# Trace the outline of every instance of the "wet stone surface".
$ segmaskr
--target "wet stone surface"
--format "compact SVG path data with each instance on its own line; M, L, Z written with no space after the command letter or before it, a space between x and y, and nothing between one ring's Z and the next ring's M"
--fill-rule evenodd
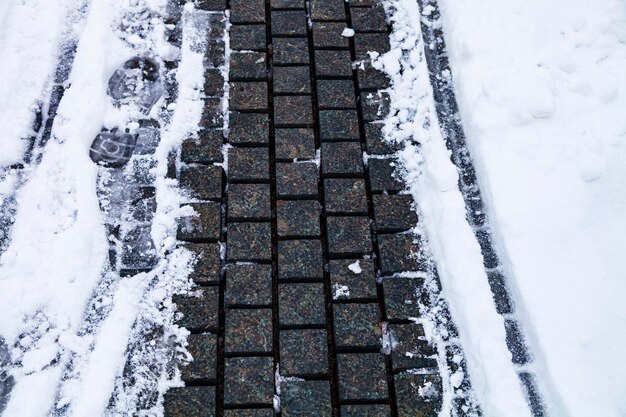
M232 82L230 85L230 90L229 105L231 110L239 111L244 110L267 111L268 99L268 91L266 82Z
M434 417L438 416L442 405L440 395L442 389L440 376L431 374L423 374L401 373L394 376L397 397L398 417Z
M278 273L279 279L311 279L322 278L323 274L323 263L321 242L318 240L286 240L278 242Z
M329 250L331 255L362 255L371 253L372 247L370 228L370 220L366 217L327 217L328 240Z
M328 355L326 330L322 329L298 329L294 330L280 330L280 341L281 375L291 376L326 375L328 372Z
M230 48L234 50L266 51L265 25L232 25L230 32Z
M384 119L388 115L390 107L390 98L388 92L371 93L373 92L365 92L361 94L361 99L363 119L366 122L379 121Z
M225 303L230 306L240 305L253 306L270 306L272 301L272 288L271 265L251 264L249 265L229 265L226 270L226 280Z
M369 174L371 191L374 193L379 193L384 191L393 192L398 192L403 191L405 187L403 183L395 178L393 175L395 168L396 161L393 159L384 159L370 158L368 161L368 170Z
M309 416L330 417L332 413L330 397L330 384L326 381L284 381L281 385L281 415L286 417L290 416L294 417Z
M322 283L289 283L287 284L279 284L279 318L281 327L297 325L325 325L324 291Z
M413 200L412 196L408 195L386 195L382 194L373 196L373 201L376 229L381 232L395 232L407 230L416 226L418 220L417 215L412 208Z
M358 67L357 72L357 77L359 85L359 89L362 91L375 91L388 88L390 84L389 78L382 72L373 68L370 64L364 64L364 68Z
M271 216L270 201L270 184L230 184L228 192L229 197L228 216L229 221L235 221L244 219L249 220L269 220Z
M181 368L181 376L184 382L203 381L215 382L216 377L216 347L217 345L216 336L211 334L193 334L188 336L187 340L188 344L187 348L193 359L188 365Z
M382 5L377 5L373 7L355 7L351 8L352 27L357 32L381 32L386 33L387 31L386 15Z
M224 404L271 404L273 399L274 385L273 358L269 357L241 357L237 358L225 358L224 381Z
M341 50L336 51L332 50L327 51L325 50L315 50L315 73L317 77L335 77L352 78L352 70L350 52Z
M315 22L312 24L314 48L341 48L348 49L349 45L349 38L340 35L348 25L344 22Z
M393 234L389 235L379 235L378 240L380 259L381 274L386 275L395 273L420 270L419 265L415 256L417 249L413 242L413 236L410 234Z
M180 172L180 179L179 177L180 186L191 198L207 200L217 200L221 199L222 189L222 168L214 166L182 166Z
M277 206L277 226L279 237L319 237L320 233L320 222L321 206L316 200L300 200L290 201L278 200L276 204Z
M215 68L205 70L204 94L207 96L219 96L223 95L224 85L224 79L220 71L222 70Z
M383 281L383 288L386 311L387 319L391 321L396 320L407 320L411 318L419 317L419 300L417 295L419 288L423 283L423 279L399 278L388 278Z
M179 222L177 238L184 241L218 241L220 234L220 208L219 203L192 203L187 205L191 207L198 214L182 218Z
M381 55L389 51L390 47L388 35L385 33L356 33L354 37L355 45L356 59L360 60L364 59L368 61L369 57L368 52L373 51L380 53Z
M307 30L306 15L304 10L291 10L287 11L271 11L271 30L273 36L287 35L288 36L307 36Z
M265 5L264 0L230 0L230 22L234 24L239 23L263 23L265 20Z
M317 88L318 104L320 109L347 109L356 108L356 105L354 91L354 85L352 80L317 80Z
M220 248L218 243L203 243L193 244L191 243L184 246L191 251L195 259L191 273L189 277L196 283L201 284L215 283L219 282L221 265L220 258Z
M221 128L224 122L223 118L223 114L221 106L221 98L207 98L203 100L204 104L203 111L200 123L200 127L204 129L213 128Z
M368 211L365 187L365 182L363 179L340 178L336 179L324 179L324 188L326 212L330 214L342 214L346 213L367 215Z
M391 417L391 411L388 405L384 404L368 404L366 405L347 405L341 406L341 413L342 417Z
M274 75L273 82L273 90L275 94L287 93L294 94L310 94L311 92L310 71L308 66L299 66L297 67L275 67L273 70Z
M341 400L382 400L387 398L387 390L386 371L384 359L384 355L379 353L356 353L352 354L337 354L337 362L339 378L339 395ZM363 375L367 375L366 379Z
M338 301L346 300L361 301L375 301L377 296L376 282L372 260L360 260L332 260L329 264L329 270L333 296L333 300ZM360 270L358 273L354 272Z
M386 155L391 154L400 149L401 147L384 141L383 140L382 128L383 124L375 123L366 123L365 128L366 148L369 155Z
M267 222L256 222L254 223L231 223L228 228L228 242L227 259L230 261L241 261L246 262L263 261L267 261L271 260L271 224Z
M276 159L281 160L308 159L315 159L315 140L313 130L306 128L292 128L290 129L275 129L276 153Z
M272 309L229 309L226 311L225 350L229 353L266 353L272 351Z
M357 347L380 347L382 333L378 318L379 314L378 304L370 303L372 304L336 304L333 308L334 319L335 341L338 348Z
M165 395L164 406L164 415L170 417L201 417L209 415L213 415L215 407L215 387L182 387L169 389Z
M359 139L358 116L356 110L323 110L319 112L320 126L320 136L322 141L328 141L349 140L358 141Z
M218 326L218 316L219 296L217 287L200 287L193 290L192 294L188 295L178 295L173 297L173 302L177 305L177 309L181 316L177 321L178 325L186 328L191 331L216 331Z
M362 158L361 145L356 142L340 142L336 143L322 143L321 149L322 167L322 174L327 177L336 176L363 176L363 162Z
M311 19L314 21L342 21L346 19L344 1L342 0L311 0Z
M276 96L274 99L274 121L277 126L305 126L312 125L313 121L311 96Z
M269 154L267 148L232 148L229 152L229 168L228 177L229 181L242 182L258 182L269 181Z
M437 368L436 351L425 339L425 335L423 327L419 324L410 323L412 324L391 324L387 327L396 342L395 346L392 349L392 364L394 371L402 371L411 369L430 368Z
M221 148L223 144L222 130L214 129L204 129L199 132L199 137L196 139L188 139L183 142L181 149L181 161L188 163L202 163L204 164L216 162L220 162L223 160L223 156L221 152Z
M276 163L277 198L304 198L317 197L318 191L317 166L313 163Z
M229 136L229 143L233 145L269 145L269 118L267 114L257 113L230 113L229 127L230 131Z

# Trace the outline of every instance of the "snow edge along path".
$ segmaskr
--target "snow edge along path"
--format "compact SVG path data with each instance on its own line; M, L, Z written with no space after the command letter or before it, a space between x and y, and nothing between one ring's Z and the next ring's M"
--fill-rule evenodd
M423 44L420 11L416 0L396 0L384 2L394 29L390 36L391 51L374 61L374 65L385 70L391 79L391 110L384 129L386 139L404 143L404 149L399 152L399 161L410 191L419 207L428 233L428 238L441 281L443 297L448 301L452 315L458 327L473 387L483 412L488 416L530 416L528 404L507 348L504 321L496 310L483 263L483 256L473 231L466 218L465 202L459 188L459 175L440 132Z

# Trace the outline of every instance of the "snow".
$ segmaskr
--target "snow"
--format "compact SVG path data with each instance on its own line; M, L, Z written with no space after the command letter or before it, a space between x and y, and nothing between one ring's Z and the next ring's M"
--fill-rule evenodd
M362 269L360 265L360 261L358 260L357 260L353 263L348 265L348 269L354 273L355 274L360 274L362 273Z
M374 66L385 70L391 78L392 86L390 93L391 111L384 128L385 139L404 143L404 149L398 153L400 165L397 174L403 175L417 204L426 229L426 234L442 285L442 297L448 301L453 320L458 328L473 388L483 413L488 416L528 416L529 412L510 354L506 347L503 318L497 314L483 265L481 252L472 230L465 217L465 205L458 187L458 174L439 130L426 63L424 59L419 13L416 2L409 0L393 0L384 3L389 12L393 26L390 52L380 57L373 53ZM449 399L454 388L444 383L444 398Z
M355 35L355 31L353 29L349 28L344 28L341 34L342 37L352 37Z
M626 415L626 359L622 351L626 341L625 279L626 193L623 182L626 177L626 68L626 9L620 0L567 0L517 2L510 0L440 0L444 28L462 119L501 258L509 276L517 310L529 336L541 390L550 415L619 417Z

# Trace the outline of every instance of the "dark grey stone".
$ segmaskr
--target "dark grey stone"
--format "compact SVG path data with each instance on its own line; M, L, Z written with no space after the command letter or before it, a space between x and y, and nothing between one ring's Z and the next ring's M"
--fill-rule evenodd
M308 128L291 128L289 129L275 129L275 136L276 158L280 160L309 159L315 159L315 140L313 130Z
M293 65L309 65L309 57L308 40L305 38L273 38L273 64L278 65L284 65L288 64Z
M276 185L277 191L277 198L296 198L317 197L318 193L318 177L317 166L313 163L277 163Z
M225 329L225 351L228 353L266 353L272 351L272 309L227 309L225 313L226 318Z
M276 126L309 126L313 124L312 106L311 95L307 95L305 96L278 96L274 97L274 122Z
M200 126L202 129L217 128L222 128L224 124L222 106L221 102L221 98L206 98L202 101L204 102L203 110L200 122Z
M314 21L345 21L346 17L345 12L344 0L310 0L311 10L311 19Z
M442 406L442 389L441 376L434 374L423 374L401 373L394 376L396 391L398 414L399 417L437 417ZM431 389L422 389L427 387Z
M381 346L382 331L379 322L379 311L378 304L373 303L369 304L354 304L337 304L333 305L334 325L335 343L338 348L366 347L372 347L377 348Z
M361 405L341 405L341 417L391 417L391 412L390 407L386 404L366 404Z
M187 339L188 344L187 349L192 357L192 361L187 365L181 368L181 377L184 382L204 381L214 382L216 378L216 347L217 345L216 336L211 334L190 334Z
M369 60L369 51L377 52L382 55L390 50L389 38L387 33L356 33L354 37L356 57L357 60Z
M383 120L389 114L390 106L390 98L388 92L361 92L361 99L363 119L365 122L369 122Z
M386 155L394 153L402 147L398 145L390 142L383 141L382 124L378 123L365 123L365 128L366 148L369 155Z
M340 48L349 49L349 37L340 36L348 25L344 22L314 22L312 26L313 36L314 48L318 49L329 48Z
M290 376L328 375L328 360L327 337L326 330L322 329L298 329L296 330L280 330L280 355L281 375Z
M391 321L396 320L406 320L410 318L414 318L419 316L419 301L418 294L419 286L423 284L423 280L419 279L405 278L388 278L383 280L383 288L386 311L387 319Z
M289 10L287 11L271 11L271 28L273 36L279 36L283 35L290 36L307 36L307 28L306 15L304 10Z
M205 69L204 95L209 96L222 96L224 89L224 79L221 73L221 70L216 68Z
M322 141L327 141L350 140L356 141L360 140L358 121L358 116L356 110L323 110L319 112L320 136Z
M411 195L388 195L382 194L380 195L373 195L373 203L375 222L377 231L382 232L396 232L408 230L416 226L418 219L416 212L412 209L413 199Z
M405 187L403 183L394 177L395 166L397 162L394 158L388 159L369 158L368 163L368 169L370 181L370 188L373 193L379 193L384 191L393 192L398 192L403 191Z
M226 306L270 306L272 302L272 270L270 265L256 264L246 264L244 265L229 265L226 269L226 279L225 302Z
M230 113L229 127L230 131L228 140L231 145L269 145L269 115L260 113Z
M321 152L322 172L325 177L354 177L363 176L363 163L361 147L360 143L356 142L340 142L336 143L322 143L321 148Z
M278 242L278 273L279 279L321 279L323 275L323 263L321 242L318 240L287 240Z
M252 262L257 261L267 261L271 260L271 224L266 222L260 223L231 223L228 227L228 235L227 258L230 261Z
M274 9L296 9L294 10L300 9L304 9L304 1L302 0L271 0L271 8Z
M220 248L218 243L189 243L184 246L193 253L194 258L193 269L189 276L194 282L199 284L216 283L220 280L221 261L220 256Z
M389 78L383 72L373 68L370 63L364 63L363 68L360 65L357 69L357 74L360 91L375 91L383 89L388 88L390 84Z
M267 80L266 54L259 52L232 52L230 59L230 64L229 77L230 81L245 81L254 80L258 81Z
M388 330L392 335L395 344L392 349L392 363L394 371L402 371L412 369L433 368L437 368L437 364L436 351L434 347L429 345L425 338L425 334L422 325L413 323L411 324L392 324L388 325Z
M175 295L172 300L177 306L177 310L181 314L180 318L176 321L179 326L184 327L191 331L209 331L216 332L218 328L219 292L218 287L199 287L194 289L190 295Z
M220 236L220 207L219 203L193 203L185 205L192 207L196 214L191 216L181 218L179 224L177 238L184 241L218 241Z
M317 77L340 77L351 78L353 73L351 56L349 51L341 50L337 51L315 50L315 72Z
M299 325L324 325L326 321L323 283L289 283L287 284L279 284L279 319L281 327Z
M221 152L221 148L223 144L223 131L216 129L203 129L199 131L198 138L185 140L182 144L181 151L181 161L188 163L201 163L205 164L223 161L223 156Z
M229 221L246 220L269 220L271 217L271 205L270 184L230 184L228 191L229 200L228 201L228 217Z
M275 94L289 93L290 94L310 94L311 90L310 81L310 71L309 66L298 66L294 67L275 67L273 70L273 90Z
M420 270L419 264L416 258L417 248L413 242L413 238L411 234L381 234L377 236L380 255L380 270L381 274L386 275L402 272L412 271L416 271Z
M186 387L170 388L164 396L164 415L167 417L203 417L209 415L214 415L215 411L215 387Z
M381 4L379 4L373 7L357 7L351 8L351 20L353 29L357 32L378 32L387 33L387 27L385 12Z
M261 23L265 22L265 4L264 0L230 0L230 22L234 24L247 23Z
M338 255L342 256L353 255L365 255L370 254L372 250L372 246L370 228L370 220L366 217L327 217L328 240L329 250L331 255Z
M214 200L220 200L222 196L222 167L210 166L196 165L194 166L183 166L180 170L180 187L185 192L193 199Z
M239 357L237 358L226 358L224 372L224 403L229 405L244 404L270 404L273 402L274 388L274 366L272 357Z
M386 370L384 359L384 355L379 353L351 353L349 354L337 354L337 361L339 380L339 394L340 400L383 400L387 398L387 393Z
M374 272L374 267L372 261L360 259L358 262L361 272L356 273L347 267L354 264L357 260L331 260L329 264L329 269L333 295L333 299L337 301L347 300L356 301L376 301L377 297L376 278Z
M229 181L240 182L260 182L269 181L269 152L267 148L231 148L228 153L229 157L228 176Z
M232 82L230 85L229 105L231 110L242 110L246 111L250 110L263 111L267 111L268 107L268 91L266 82Z
M265 25L232 25L230 31L230 45L231 49L235 50L266 51L266 44Z
M299 200L291 201L279 200L276 202L277 208L277 227L278 235L283 238L289 237L293 238L302 237L319 237L320 233L320 222L321 206L317 201L309 200Z
M355 91L353 81L348 79L342 80L317 80L317 88L318 104L320 109L351 109L356 108L355 95Z
M367 198L365 188L365 183L363 179L341 178L336 179L324 179L325 208L326 213L333 214L368 214Z
M281 382L281 415L287 417L300 417L305 416L314 417L330 417L332 414L332 410L330 394L330 385L328 381L297 381L289 380Z

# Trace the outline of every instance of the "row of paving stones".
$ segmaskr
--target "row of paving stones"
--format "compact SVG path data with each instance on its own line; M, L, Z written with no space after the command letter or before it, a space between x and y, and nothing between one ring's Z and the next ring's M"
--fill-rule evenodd
M188 387L171 390L166 398L166 415L273 415L275 395L279 397L281 415L405 416L434 415L440 386L432 349L425 340L423 328L411 320L419 315L416 288L422 280L398 277L398 273L415 272L422 269L413 254L418 248L410 229L417 223L410 196L402 194L405 186L392 175L394 169L393 148L382 141L380 120L385 116L389 98L378 90L388 87L388 80L364 61L354 72L352 62L367 59L367 51L385 52L389 48L384 9L373 0L352 1L347 7L343 0L270 0L230 0L229 134L227 188L223 187L222 153L224 118L220 113L220 98L224 92L224 76L217 68L222 62L213 56L226 49L219 39L225 15L217 12L209 35L215 46L207 60L205 113L199 140L184 142L181 152L180 184L188 193L197 216L182 221L178 236L198 257L191 277L198 285L197 296L175 299L182 317L179 323L191 331L188 348L195 360L181 372ZM381 352L382 339L393 340L390 356ZM434 396L420 396L419 388L433 386ZM355 29L354 39L341 36L346 26ZM220 259L220 242L227 245L226 258ZM220 298L223 306L223 324L220 328Z

